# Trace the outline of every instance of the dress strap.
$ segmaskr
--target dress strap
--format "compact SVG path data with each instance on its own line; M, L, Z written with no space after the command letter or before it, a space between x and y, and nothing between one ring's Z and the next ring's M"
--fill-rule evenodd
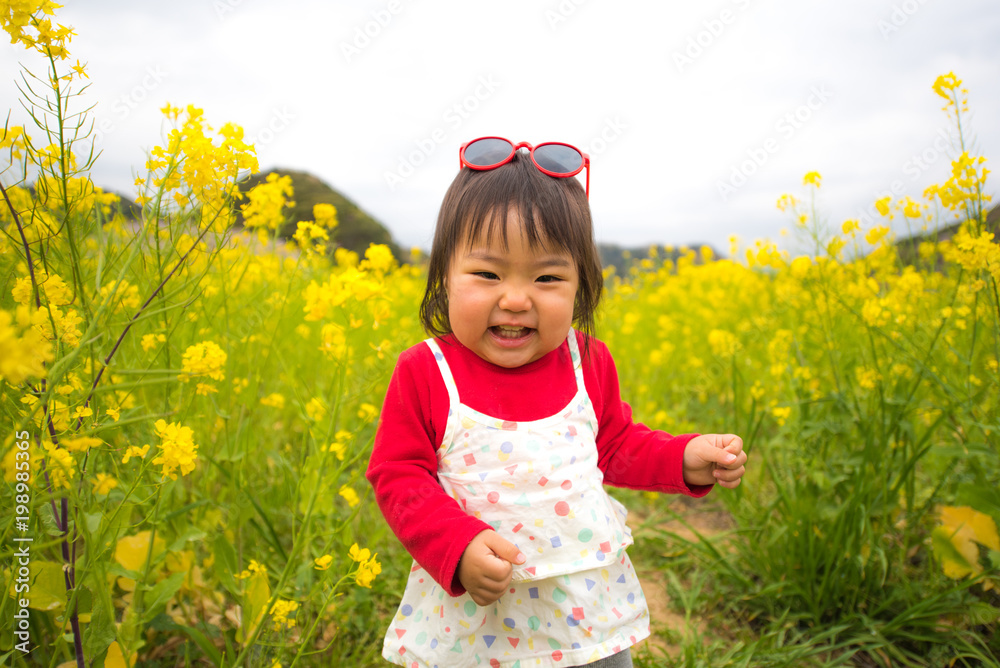
M572 363L573 363L578 392L585 392L586 388L583 373L582 364L582 360L578 343L575 329L570 328L567 340Z
M453 375L437 341L433 337L424 341L431 350L436 361L443 380L446 386L449 397L449 408L444 437L438 447L439 453L444 453L448 451L453 443L460 427L459 409L461 405L457 388Z
M425 342L431 350L436 361L443 380L446 386L452 407L457 407L460 402L457 387L453 375L437 341L433 338L425 339Z

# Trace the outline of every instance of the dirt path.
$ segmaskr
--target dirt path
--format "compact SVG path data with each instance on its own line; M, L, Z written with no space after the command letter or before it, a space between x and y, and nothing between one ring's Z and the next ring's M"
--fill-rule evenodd
M676 643L693 631L697 634L704 633L708 627L706 620L700 617L692 617L689 622L682 611L677 611L678 606L672 605L667 586L668 582L662 563L645 563L641 560L636 566L649 608L652 635L638 647L648 646L656 655L662 651L672 656L676 655L680 650ZM660 496L661 500L684 520L673 519L660 524L659 528L675 534L684 540L698 541L698 534L708 537L732 529L734 525L730 514L719 504L707 500ZM638 508L638 512L631 512L630 525L638 527L647 519ZM642 541L642 529L638 529L636 537L637 542ZM664 560L669 559L669 555L663 555Z

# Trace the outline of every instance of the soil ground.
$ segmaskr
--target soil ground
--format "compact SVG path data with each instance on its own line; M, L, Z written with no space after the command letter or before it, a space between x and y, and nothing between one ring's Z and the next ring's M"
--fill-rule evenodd
M650 612L651 636L637 646L658 653L665 652L672 656L681 651L672 641L688 635L690 625L697 634L704 633L709 626L707 620L696 616L687 621L682 610L678 611L679 606L672 604L668 591L666 574L662 563L653 563L644 558L636 566ZM720 504L704 499L690 499L686 497L662 497L679 517L659 524L659 528L675 534L682 539L694 542L699 540L698 535L709 537L732 529L734 525L731 515ZM630 512L630 525L638 527L647 519L641 512ZM642 541L641 528L636 537L637 542Z

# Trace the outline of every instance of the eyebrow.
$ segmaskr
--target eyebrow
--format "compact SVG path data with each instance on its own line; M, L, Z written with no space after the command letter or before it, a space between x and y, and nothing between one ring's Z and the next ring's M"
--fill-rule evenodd
M560 255L551 255L540 258L535 264L535 266L547 266L568 267L572 267L572 262ZM468 257L473 259L487 261L499 264L506 264L506 261L501 257L492 254L488 251L484 250L473 250L468 253Z

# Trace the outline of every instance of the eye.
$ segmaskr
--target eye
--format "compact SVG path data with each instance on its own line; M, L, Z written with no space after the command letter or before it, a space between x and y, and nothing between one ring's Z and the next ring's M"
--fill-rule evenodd
M499 278L495 273L486 271L481 271L477 272L474 272L474 275L489 280L495 280Z
M539 281L537 282L546 283L557 282L563 280L559 277L551 275L544 275L535 280Z

